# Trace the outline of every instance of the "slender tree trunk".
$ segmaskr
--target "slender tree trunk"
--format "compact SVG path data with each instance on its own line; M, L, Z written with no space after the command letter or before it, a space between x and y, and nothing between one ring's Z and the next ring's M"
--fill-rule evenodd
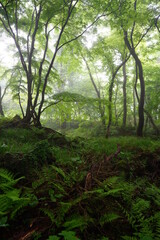
M0 115L3 116L4 116L3 108L2 103L2 96L1 85L0 87Z
M112 121L112 101L113 89L115 78L118 72L123 65L127 62L130 57L130 54L116 69L112 74L112 76L109 88L109 97L108 110L108 114L109 116L107 129L106 133L106 137L108 138L110 134L110 128Z
M135 90L133 87L133 111L134 125L135 129L137 126L136 112L136 101Z
M28 92L27 91L28 95L27 104L26 113L24 119L23 119L25 123L29 124L31 120L32 116L32 96L31 91L32 89L31 84L31 80L28 76L27 84L28 84L27 88Z
M81 54L83 59L86 65L90 78L92 84L94 88L98 98L99 102L99 110L101 118L102 125L104 129L104 131L106 131L106 127L105 114L105 106L103 105L102 104L101 94L99 89L97 87L92 74L91 70L87 61L83 55L82 56L82 52Z
M127 79L126 70L126 65L124 62L123 67L123 126L125 129L126 125L127 113L127 103L126 88Z
M154 121L151 114L145 109L144 110L144 111L147 116L147 117L152 125L154 130L155 130L156 135L158 136L159 134L159 130Z
M115 126L118 126L118 119L117 106L117 102L118 88L119 90L118 86L118 82L117 81L117 86L115 94L115 99L114 103L115 107Z
M131 54L135 60L138 67L138 72L140 83L141 93L140 91L139 107L138 112L139 116L139 120L137 130L137 136L142 137L143 135L144 119L144 106L145 90L145 85L143 73L143 69L142 64L138 56L135 51L134 47L131 47L131 46L128 39L128 35L126 31L124 31L124 40L127 47Z
M146 116L145 125L144 131L146 132L147 128L147 127L149 120L148 116Z
M109 103L108 108L108 123L107 128L106 137L109 137L110 133L110 129L112 121L112 102L113 90L114 82L116 74L114 74L113 72L112 77L109 88L109 101L108 105Z
M159 130L155 123L154 122L154 121L151 114L145 109L143 109L145 114L146 114L147 117L149 121L149 125L151 123L153 127L153 129L155 129L156 136L157 135L159 135ZM138 94L136 86L137 86L137 66L136 68L136 75L135 90L135 94L137 98L138 104L140 100Z

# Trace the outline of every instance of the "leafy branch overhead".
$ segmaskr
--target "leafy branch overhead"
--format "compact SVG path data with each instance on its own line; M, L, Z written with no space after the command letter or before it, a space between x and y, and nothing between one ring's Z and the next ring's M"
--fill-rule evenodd
M88 98L80 94L68 92L63 92L55 94L54 94L52 98L56 100L62 101L65 102L75 102L79 103L77 102L86 103L90 103L92 104L93 102L100 101L96 98L89 98L88 96Z

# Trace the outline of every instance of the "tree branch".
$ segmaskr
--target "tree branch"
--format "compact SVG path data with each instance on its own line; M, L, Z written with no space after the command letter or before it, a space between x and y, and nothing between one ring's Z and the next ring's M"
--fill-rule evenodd
M67 24L69 20L73 10L78 2L80 0L76 0L74 4L75 5L72 5L73 1L74 0L71 0L70 4L68 8L68 14L65 21L64 25L63 25L59 34L55 48L55 52L54 53L49 67L47 73L45 77L44 83L42 91L42 96L41 103L39 107L38 116L40 117L42 107L44 102L46 86L47 86L48 78L50 74L50 72L52 68L53 64L55 60L55 58L59 49L58 48L62 35Z
M5 88L1 97L1 101L2 101L4 97L9 86L9 84L7 84Z
M63 46L72 42L73 41L77 40L79 38L93 26L99 19L107 15L105 14L103 14L99 16L87 27L86 28L86 29L80 33L80 34L69 40L64 43L58 47L58 50L62 48Z
M52 106L57 104L63 100L59 100L56 102L52 103L45 107L41 110L41 114L43 112L48 108Z
M158 26L158 21L160 17L160 14L155 20L155 25L159 33L160 33L160 28Z

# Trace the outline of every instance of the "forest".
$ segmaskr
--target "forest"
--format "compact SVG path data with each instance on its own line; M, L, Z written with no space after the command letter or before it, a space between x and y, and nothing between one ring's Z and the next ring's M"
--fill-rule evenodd
M0 240L160 240L160 235L160 4L159 0L4 0L0 1Z

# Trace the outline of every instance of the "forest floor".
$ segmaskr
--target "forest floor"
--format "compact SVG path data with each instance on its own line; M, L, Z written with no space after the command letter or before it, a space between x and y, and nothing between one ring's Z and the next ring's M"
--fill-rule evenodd
M0 240L78 240L120 240L118 239L131 240L139 239L143 240L160 239L160 139L128 137L113 137L109 139L100 138L87 140L82 138L71 140L56 132L50 129L44 128L40 129L34 128L5 128L0 130Z

